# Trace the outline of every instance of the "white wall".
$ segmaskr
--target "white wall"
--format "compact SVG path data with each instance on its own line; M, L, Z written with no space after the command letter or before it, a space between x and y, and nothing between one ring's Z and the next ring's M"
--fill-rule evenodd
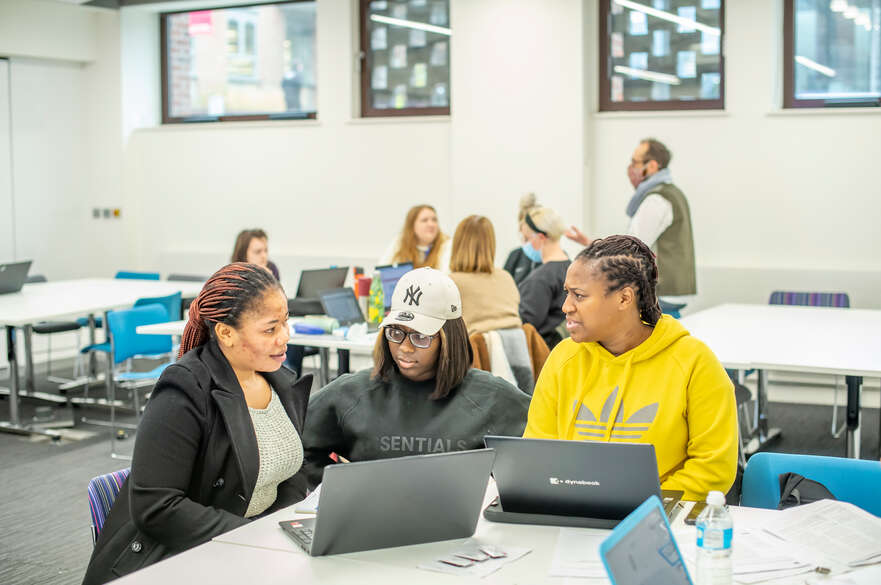
M632 192L624 171L631 152L641 137L654 136L668 144L675 157L670 168L690 201L699 273L699 299L692 308L728 301L766 302L771 289L847 291L855 306L881 308L881 229L881 191L875 170L881 154L881 110L786 112L779 111L781 3L764 0L740 0L726 3L726 112L665 114L651 113L593 113L588 122L591 134L589 145L596 175L585 193L592 212L591 230L596 235L622 232L627 223L623 210ZM588 81L588 92L594 101L597 90L593 79ZM592 8L591 32L596 35L596 9ZM592 44L587 59L597 60L596 47Z
M12 239L15 259L33 259L31 274L44 274L51 280L107 274L130 257L125 245L118 245L122 222L90 219L92 206L119 207L120 201L122 141L120 117L119 13L39 0L16 1L0 0L0 56L9 57L8 100L0 99L9 120L8 129L0 128L0 170L11 159L11 171L1 172L3 185L9 184L9 196L1 197L3 250L7 250L6 239ZM72 336L54 337L54 350L72 347ZM42 351L45 338L37 336L34 350ZM6 73L0 93L6 93Z
M11 123L10 114L9 64L7 60L0 60L0 262L11 260L15 258L14 223L14 203L12 195Z
M0 55L62 60L80 62L94 61L100 54L95 38L96 14L94 10L47 0L0 0Z
M583 210L584 137L582 25L581 0L480 0L454 0L451 5L452 38L452 70L451 163L454 215L456 220L473 213L489 216L496 228L498 263L503 262L510 248L520 245L516 222L518 198L526 192L536 192L539 202L554 209L571 223L581 223Z
M361 120L356 116L358 77L353 58L357 43L354 3L344 0L323 0L318 3L317 51L319 84L318 121L208 124L134 129L125 148L124 179L127 205L138 219L136 264L145 270L210 272L230 253L235 233L244 227L261 226L269 232L271 256L278 262L288 289L296 283L285 267L302 268L305 255L319 265L329 257L376 259L399 231L407 208L422 201L436 205L443 229L451 234L459 220L472 213L486 213L497 225L500 259L516 241L517 200L522 193L535 189L543 201L578 221L582 215L583 122L581 92L581 8L579 0L559 1L551 11L539 0L452 1L451 19L455 37L452 53L452 118ZM154 16L145 17L146 8L123 8L123 62L148 53L158 40ZM133 107L127 96L124 105L127 128L157 115L155 103ZM557 96L553 114L535 120L524 115L548 94ZM557 46L566 57L546 68L540 48ZM148 61L139 83L152 78L158 96L156 65ZM142 36L129 36L129 22ZM526 69L535 72L527 82L521 72ZM506 17L506 27L498 26L499 15ZM205 258L201 271L196 259Z

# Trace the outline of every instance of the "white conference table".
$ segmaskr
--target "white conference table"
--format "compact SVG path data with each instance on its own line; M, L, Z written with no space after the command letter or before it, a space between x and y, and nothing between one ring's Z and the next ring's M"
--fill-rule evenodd
M0 432L33 433L57 436L55 432L29 428L19 421L18 400L21 387L16 356L15 328L22 328L27 370L24 389L30 393L34 392L33 359L31 341L33 325L43 321L89 316L90 322L90 343L95 343L94 316L111 310L131 307L138 298L164 296L180 292L185 296L196 296L204 284L193 282L98 278L25 284L20 292L0 295L0 324L6 328L7 354L10 371L10 421L0 423Z
M466 583L489 585L582 583L600 585L608 580L555 577L549 574L561 528L550 526L491 523L480 516L474 537L483 542L504 546L530 548L531 552L484 578L468 578L418 569L417 565L450 554L464 539L312 558L296 546L277 525L278 521L309 516L295 513L288 508L217 537L212 541L129 575L115 582L124 585L212 583L217 585L250 582L263 585L360 584L409 585L414 583L448 585ZM736 526L754 525L779 512L775 510L730 507ZM695 539L695 529L684 525L683 521L691 504L687 502L671 525L678 538ZM795 579L789 578L767 581L762 584L786 585L804 582L805 574ZM494 486L489 486L486 502L494 495Z
M739 370L755 368L760 372L757 400L759 411L760 440L771 437L764 411L767 399L765 377L765 370L841 375L845 376L847 385L847 457L860 458L860 394L863 377L881 377L881 310L773 305L726 304L697 312L682 318L681 322L692 335L706 343L726 367Z
M320 366L319 382L322 387L329 381L329 350L333 349L349 351L353 353L367 355L372 354L377 335L376 333L371 333L362 338L350 340L340 336L328 334L316 335L298 334L293 331L293 325L301 319L294 318L289 320L290 334L289 345L309 346L319 348ZM149 334L182 336L186 320L138 326L136 332L140 334Z

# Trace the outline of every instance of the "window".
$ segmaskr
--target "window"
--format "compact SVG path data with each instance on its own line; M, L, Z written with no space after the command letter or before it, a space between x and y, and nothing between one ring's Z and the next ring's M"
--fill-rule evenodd
M361 0L361 116L446 115L450 114L450 68L449 63L451 30L449 26L449 0Z
M231 8L161 14L163 123L267 119L314 118L316 114L315 1L296 1Z
M643 110L720 109L724 108L724 0L600 0L600 111Z
M784 16L784 106L788 108L806 107L881 106L881 0L785 0Z

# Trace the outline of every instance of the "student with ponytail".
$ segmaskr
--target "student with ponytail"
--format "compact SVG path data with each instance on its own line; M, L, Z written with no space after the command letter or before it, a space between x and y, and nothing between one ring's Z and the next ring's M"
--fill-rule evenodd
M653 443L663 489L684 490L686 500L703 500L710 490L728 491L735 480L737 452L737 422L733 385L715 355L672 317L661 314L656 293L658 270L652 250L636 237L620 235L594 240L575 260L566 273L563 309L570 337L554 348L537 380L524 437L592 441Z
M284 291L270 272L255 264L233 263L219 270L207 282L191 306L178 361L166 369L155 386L138 429L130 473L97 540L83 585L104 583L212 539L255 518L299 501L305 494L305 480L299 471L303 460L302 433L312 376L298 379L282 365L288 340L287 303Z

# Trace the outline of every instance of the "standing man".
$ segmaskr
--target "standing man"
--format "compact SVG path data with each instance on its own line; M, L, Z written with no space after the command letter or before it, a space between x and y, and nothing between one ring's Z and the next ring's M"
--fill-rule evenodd
M668 166L671 159L671 153L664 144L653 138L646 138L640 142L634 151L627 169L628 177L635 190L625 210L629 219L627 234L637 237L653 249L656 255L659 272L657 291L664 311L678 317L678 310L694 298L697 291L693 235L688 202L681 190L675 186ZM568 238L586 246L592 241L573 225L567 233Z

